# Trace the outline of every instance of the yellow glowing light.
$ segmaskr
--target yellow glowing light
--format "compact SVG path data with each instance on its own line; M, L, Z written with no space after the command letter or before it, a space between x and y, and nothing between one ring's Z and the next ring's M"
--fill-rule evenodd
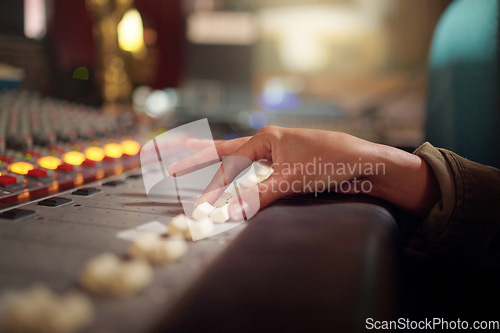
M10 171L17 174L26 175L30 170L34 169L34 166L32 164L24 162L17 162L13 164L12 164L10 168Z
M121 143L121 144L123 151L124 154L130 155L134 155L138 154L141 148L141 147L138 142L137 142L133 140L126 140Z
M90 147L85 150L85 155L87 158L88 159L94 161L101 161L104 157L105 156L104 151L102 148L98 147Z
M57 168L62 162L59 158L52 156L46 156L39 159L38 163L40 167L42 167L46 169L53 170L57 169Z
M118 35L118 40L120 48L126 51L129 51L135 54L140 54L144 49L144 41L143 24L141 16L136 9L129 9L124 15L117 27Z
M65 162L72 165L81 165L82 163L86 158L84 154L80 152L74 151L70 151L65 154L63 158L64 162Z
M104 150L105 155L109 157L115 158L119 158L121 157L123 153L122 146L119 144L114 143L110 143L110 144L105 145Z

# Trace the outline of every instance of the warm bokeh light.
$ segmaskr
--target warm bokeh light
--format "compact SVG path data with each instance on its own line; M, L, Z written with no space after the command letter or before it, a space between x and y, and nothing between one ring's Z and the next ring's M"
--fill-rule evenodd
M110 143L110 144L105 145L104 150L105 155L109 157L115 158L119 158L121 157L123 153L122 146L119 144L114 143Z
M13 164L12 164L10 168L10 171L14 173L22 175L26 175L30 170L34 169L34 167L32 164L24 162L17 162Z
M138 142L137 142L133 140L126 140L121 143L122 149L124 154L130 155L134 155L138 154L141 148L141 147Z
M144 41L143 24L141 16L136 9L129 9L124 15L117 28L118 32L118 39L120 48L126 51L129 51L135 54L140 54L144 49Z
M87 158L88 159L94 161L101 161L104 157L105 156L104 151L102 148L98 147L90 147L85 150L85 155Z
M24 0L24 32L26 37L38 39L43 37L46 33L46 9L45 0Z
M39 159L38 163L40 167L51 170L55 170L62 162L59 158L52 156L46 156Z
M80 152L74 151L70 151L65 154L63 159L64 161L65 162L72 165L81 165L82 163L86 158L84 154Z

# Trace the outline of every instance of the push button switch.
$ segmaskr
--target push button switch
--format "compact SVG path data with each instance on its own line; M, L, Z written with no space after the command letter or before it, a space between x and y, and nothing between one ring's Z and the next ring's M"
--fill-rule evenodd
M0 187L6 187L10 185L16 184L17 182L17 178L12 176L6 175L1 175L0 178Z
M72 202L72 199L67 198L63 197L51 197L38 202L38 205L46 206L55 207L68 203Z
M14 220L22 218L33 215L36 213L34 210L19 209L17 207L16 209L12 209L8 211L6 211L0 214L0 218Z
M110 186L114 187L125 184L125 181L121 180L112 180L114 181L109 181L103 184L103 186Z
M35 169L30 170L27 172L27 176L34 178L40 178L47 177L47 171L42 169L35 168Z
M88 196L100 192L101 190L92 187L88 187L86 188L82 188L72 192L73 195Z
M70 164L64 163L62 164L61 164L57 167L57 171L64 172L64 173L68 173L73 172L74 168L74 166Z

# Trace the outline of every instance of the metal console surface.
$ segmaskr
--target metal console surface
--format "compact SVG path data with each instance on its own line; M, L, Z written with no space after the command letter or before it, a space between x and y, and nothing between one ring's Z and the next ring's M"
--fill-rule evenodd
M343 332L360 330L367 315L385 319L394 312L395 288L393 273L395 269L395 221L387 210L376 204L344 201L335 196L319 198L290 198L281 200L258 214L248 222L213 237L190 243L187 255L178 262L155 268L154 281L147 289L133 297L122 300L93 297L97 315L93 324L84 332L100 332L199 331L241 331L327 329L340 328ZM42 282L57 291L63 292L78 287L77 280L85 262L94 256L107 251L124 256L129 243L116 237L118 233L154 221L167 225L170 219L183 211L179 205L154 203L147 198L141 178L124 175L114 179L123 180L109 184L110 179L85 185L101 190L88 196L73 194L74 189L56 195L71 200L58 206L46 206L33 202L18 208L33 210L35 214L17 219L0 219L0 294L8 290L28 287L37 282Z

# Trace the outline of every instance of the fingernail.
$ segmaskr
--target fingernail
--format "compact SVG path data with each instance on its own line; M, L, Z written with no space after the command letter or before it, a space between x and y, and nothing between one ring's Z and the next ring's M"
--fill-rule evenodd
M178 163L176 162L168 166L167 167L166 169L169 174L169 175L174 176L175 176L175 172L172 172L172 170L175 166Z
M244 219L243 211L247 211L249 207L247 203L238 199L235 199L229 206L228 211L229 209L229 214L232 221L235 222L243 221Z

